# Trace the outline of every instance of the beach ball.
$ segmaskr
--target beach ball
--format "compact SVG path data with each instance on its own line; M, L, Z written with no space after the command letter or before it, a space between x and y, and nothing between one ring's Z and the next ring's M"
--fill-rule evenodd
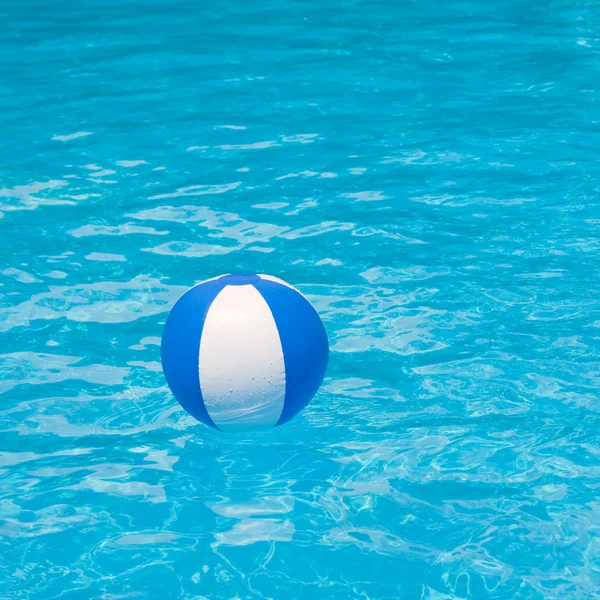
M324 326L314 307L298 290L281 280L267 275L245 274L228 274L200 283L183 294L175 304L166 321L161 344L161 357L164 374L172 393L185 410L201 422L221 430L270 428L286 423L307 405L321 384L328 362L328 340Z

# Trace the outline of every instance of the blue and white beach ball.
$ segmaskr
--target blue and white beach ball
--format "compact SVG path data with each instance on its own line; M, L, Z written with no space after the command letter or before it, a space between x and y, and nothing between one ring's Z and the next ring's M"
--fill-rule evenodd
M273 427L289 421L308 404L322 382L328 362L328 340L322 321L310 302L297 290L281 280L265 275L230 274L206 281L187 291L176 303L167 320L162 338L161 355L164 373L173 394L186 411L203 423L222 430Z

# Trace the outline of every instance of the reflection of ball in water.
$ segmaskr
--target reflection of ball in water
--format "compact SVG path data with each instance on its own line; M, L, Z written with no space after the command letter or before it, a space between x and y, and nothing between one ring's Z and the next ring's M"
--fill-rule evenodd
M220 429L246 429L275 426L287 422L305 407L316 392L323 378L328 360L328 339L321 319L309 301L298 291L279 279L264 275L231 274L206 281L190 289L177 301L168 318L164 329L161 350L163 369L170 388L182 407L201 422Z

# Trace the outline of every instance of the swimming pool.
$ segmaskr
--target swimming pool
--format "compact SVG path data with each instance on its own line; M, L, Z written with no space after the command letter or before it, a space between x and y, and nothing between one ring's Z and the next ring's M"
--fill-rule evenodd
M100 0L58 4L36 1L3 3L0 48L0 343L0 599L292 599L597 598L600 578L599 537L600 236L598 100L600 7L594 2L489 2L297 1L233 2ZM199 280L235 271L270 273L294 284L316 305L326 325L332 350L326 380L317 396L298 418L268 434L220 434L193 421L172 398L160 370L159 342L167 312L181 292Z

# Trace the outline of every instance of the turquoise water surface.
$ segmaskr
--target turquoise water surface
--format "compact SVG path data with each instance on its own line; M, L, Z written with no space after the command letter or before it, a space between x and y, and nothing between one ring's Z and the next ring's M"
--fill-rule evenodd
M296 1L104 0L65 2L3 0L0 14L0 599L364 600L473 598L600 599L600 104L600 4L595 1ZM178 296L197 281L234 271L270 273L295 285L312 300L324 320L331 343L330 367L320 393L297 419L267 434L222 434L194 422L172 398L161 372L159 345L166 314Z

